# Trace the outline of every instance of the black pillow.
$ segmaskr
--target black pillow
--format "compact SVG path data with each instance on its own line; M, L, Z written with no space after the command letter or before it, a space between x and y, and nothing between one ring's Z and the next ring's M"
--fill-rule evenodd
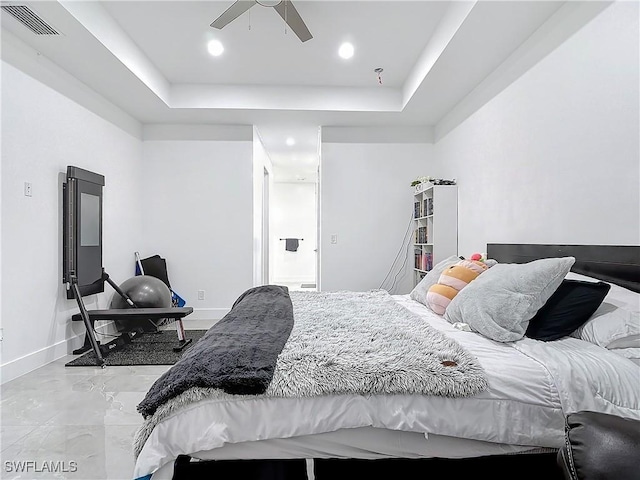
M599 307L610 289L610 285L603 282L589 282L565 279L544 305L531 320L524 336L543 341L552 341L569 335L587 321Z

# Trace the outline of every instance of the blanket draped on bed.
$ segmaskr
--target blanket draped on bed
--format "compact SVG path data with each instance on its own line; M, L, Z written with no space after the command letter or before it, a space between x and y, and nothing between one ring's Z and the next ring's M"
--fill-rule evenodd
M295 397L349 394L418 394L456 397L473 395L487 388L486 376L478 361L454 340L433 328L419 317L396 302L387 292L379 290L367 292L290 292L293 305L294 325L278 357L275 370L264 395L276 397ZM148 417L136 435L134 449L137 457L154 426L184 405L207 399L232 399L241 397L227 395L218 388L200 388L196 385L160 406L152 417ZM202 339L193 349L203 352Z
M287 288L274 285L251 288L239 297L228 314L211 328L198 342L183 355L177 363L154 383L137 409L145 417L152 415L159 405L193 387L218 388L229 394L264 394L272 378L278 357L293 328L293 311Z
M486 388L486 378L478 362L456 342L430 326L419 317L396 302L385 290L364 292L290 292L294 310L294 326L289 339L278 358L275 374L265 395L294 397L339 394L418 394L452 396L465 396L474 394Z

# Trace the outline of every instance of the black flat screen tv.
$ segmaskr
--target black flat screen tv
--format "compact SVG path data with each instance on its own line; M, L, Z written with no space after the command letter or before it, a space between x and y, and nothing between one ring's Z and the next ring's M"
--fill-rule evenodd
M105 184L105 176L73 166L67 166L66 181L63 185L63 281L67 286L67 298L73 299L74 295L70 285L75 277L81 296L104 292L104 283L102 279L102 191Z

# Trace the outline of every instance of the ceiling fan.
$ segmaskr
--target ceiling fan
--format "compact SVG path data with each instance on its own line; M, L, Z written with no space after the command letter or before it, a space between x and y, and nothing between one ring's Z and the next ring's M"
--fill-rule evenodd
M312 39L312 35L296 9L290 0L239 0L235 2L211 24L211 27L221 29L235 19L255 5L258 4L265 7L273 7L302 42Z

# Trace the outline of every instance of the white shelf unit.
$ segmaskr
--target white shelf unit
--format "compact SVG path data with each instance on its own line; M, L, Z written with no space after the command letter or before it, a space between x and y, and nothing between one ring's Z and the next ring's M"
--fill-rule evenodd
M414 269L413 284L416 285L433 266L447 257L458 254L457 229L457 185L435 185L428 183L424 183L415 187L413 199L414 208L413 262Z

